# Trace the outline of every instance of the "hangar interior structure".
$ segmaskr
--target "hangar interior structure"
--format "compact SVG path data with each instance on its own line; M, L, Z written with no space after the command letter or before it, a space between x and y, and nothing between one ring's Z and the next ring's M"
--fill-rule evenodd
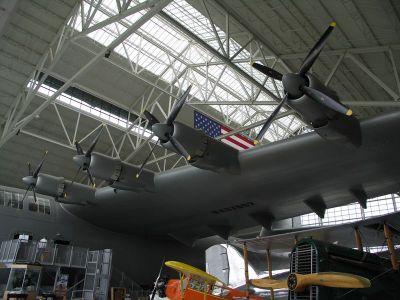
M167 115L177 95L189 85L194 85L187 104L177 119L193 127L193 109L252 139L282 96L282 84L252 69L249 62L260 61L284 73L296 69L307 52L330 21L334 20L339 24L312 71L337 91L342 101L350 106L360 118L395 109L398 105L400 86L398 73L400 41L397 33L399 26L399 5L396 1L292 2L278 1L178 1L58 1L3 1L1 36L1 101L2 135L0 144L2 149L1 178L3 185L22 187L21 177L26 176L26 162L37 163L46 149L50 151L44 169L48 173L73 179L76 169L71 161L75 141L81 141L84 149L91 141L93 132L102 122L107 125L97 147L97 151L140 165L154 140L148 140L150 132L142 129L147 125L142 113L146 109L153 111L156 117L163 118ZM283 139L309 131L296 112L287 109L282 112L264 137L262 143ZM184 159L157 146L147 168L156 172L185 164ZM109 50L112 54L107 58L103 55ZM40 89L37 83L46 81Z
M338 25L310 72L338 93L342 102L353 109L355 115L361 119L396 110L400 108L400 2L392 0L347 1L225 0L28 0L4 1L0 3L0 186L27 189L21 179L28 174L27 162L36 165L48 150L43 172L89 185L88 177L71 161L76 152L76 140L86 151L100 128L104 126L96 151L140 167L153 146L154 151L144 169L158 173L189 164L183 157L158 145L143 112L147 109L162 121L169 115L176 99L191 85L191 92L177 120L193 128L196 112L225 127L225 131L215 137L237 148L236 134L240 134L250 141L256 137L262 126L284 96L282 83L253 69L250 63L259 62L284 74L297 70L310 49L333 20ZM287 106L282 109L261 141L261 145L287 139L313 131L299 114ZM357 206L331 210L326 224L315 213L290 220L291 225L317 226L365 218L365 212ZM370 201L376 212L366 211L370 216L396 211L400 202L397 193ZM245 236L259 233L260 227L239 233ZM96 179L96 187L103 187L108 183Z

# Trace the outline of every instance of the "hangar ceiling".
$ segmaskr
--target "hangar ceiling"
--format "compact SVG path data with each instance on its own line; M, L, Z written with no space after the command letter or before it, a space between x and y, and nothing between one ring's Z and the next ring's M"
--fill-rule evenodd
M387 0L351 1L310 1L178 0L174 1L86 0L22 0L18 1L0 1L0 120L1 124L0 155L0 184L22 187L21 177L27 173L26 162L37 163L46 148L50 151L42 172L73 179L77 168L72 161L75 140L81 141L84 148L88 146L101 122L107 124L96 150L139 165L149 151L151 132L145 130L146 122L140 117L144 109L151 109L161 120L167 115L175 99L189 84L193 85L191 96L178 119L193 127L193 110L197 110L237 131L253 138L282 95L281 85L251 68L249 63L255 60L273 67L284 73L297 69L310 48L333 19L338 25L312 71L319 78L337 91L342 101L352 107L360 118L399 108L400 92L399 72L400 62L400 2ZM297 115L289 109L283 111L265 136L263 143L287 138L309 130ZM147 168L156 172L184 165L185 161L176 155L157 148ZM102 106L92 107L84 100L63 93L69 86L98 98ZM61 83L59 91L49 85L47 79L41 88L36 83L46 79L47 75ZM104 56L110 49L112 53L108 58ZM78 180L85 182L83 174Z

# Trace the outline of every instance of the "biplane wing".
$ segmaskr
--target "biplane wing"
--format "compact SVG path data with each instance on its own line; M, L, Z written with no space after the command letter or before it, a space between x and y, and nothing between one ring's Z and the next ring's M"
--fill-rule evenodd
M180 280L169 280L166 285L166 291L165 293L170 300L211 300L226 299L230 300L235 299L240 299L261 300L261 298L257 296L248 294L244 292L231 288L222 283L219 279L193 266L177 261L168 261L164 264L180 273Z
M187 264L181 262L175 261L166 261L165 265L177 271L178 272L183 274L187 277L191 276L195 276L201 279L210 284L214 284L216 282L223 284L221 280L220 280L216 277L209 274L197 268Z

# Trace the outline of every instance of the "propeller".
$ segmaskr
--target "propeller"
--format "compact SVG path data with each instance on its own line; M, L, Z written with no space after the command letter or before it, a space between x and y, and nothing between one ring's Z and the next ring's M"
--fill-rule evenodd
M36 191L35 192L38 175L42 167L48 152L47 150L46 150L40 162L33 173L32 174L31 165L28 161L28 176L23 177L22 179L24 183L28 186L22 200L23 202L26 197L29 190L32 190L35 203L37 202Z
M254 144L257 144L262 138L265 134L269 127L273 121L276 115L280 110L281 108L286 102L288 98L287 94L285 94L285 95L281 101L275 109L268 118L264 124L262 128L258 134L255 140L254 139Z
M253 62L252 65L254 68L263 73L269 77L270 77L277 80L282 81L283 75L279 72L269 67Z
M352 115L352 110L346 107L320 91L307 86L302 86L302 91L311 98L324 105L340 113L350 116Z
M352 110L320 91L307 86L308 82L306 79L305 75L310 69L321 52L330 34L336 26L336 22L331 22L329 26L324 33L308 53L301 66L298 73L290 73L283 75L279 72L266 66L256 63L252 63L252 66L259 71L274 79L282 81L283 86L286 93L282 100L267 120L259 134L257 136L255 143L257 143L263 136L268 129L277 114L280 110L284 103L292 98L299 98L305 94L315 101L337 112L349 116L353 114Z
M332 272L320 272L322 273L306 274L301 274L293 273L288 276L287 280L261 279L256 279L250 280L251 284L254 286L265 289L273 289L286 288L296 292L302 292L307 287L312 285L339 288L349 288L353 289L360 288L369 288L371 284L370 280L364 277L348 273Z
M157 141L152 147L150 152L141 166L136 176L137 179L142 172L145 165L152 154L156 146L159 142L164 143L170 142L173 147L177 153L185 157L188 161L192 158L185 148L177 139L173 137L174 127L173 123L183 106L185 101L189 94L192 86L190 85L187 89L178 99L175 104L170 113L167 117L165 123L161 123L155 116L148 111L144 111L144 114L150 125L155 136L159 137Z
M150 300L154 300L155 295L158 288L158 286L161 276L163 268L165 261L165 256L162 261L162 263L156 280L154 284L154 286L153 290L151 294Z
M75 144L77 153L78 154L73 157L73 160L79 167L75 176L71 184L72 185L75 181L78 175L81 170L86 171L87 174L90 182L93 187L95 186L95 183L92 175L89 168L91 160L91 155L98 141L103 130L104 126L101 126L91 144L88 149L85 153L78 141L75 141Z

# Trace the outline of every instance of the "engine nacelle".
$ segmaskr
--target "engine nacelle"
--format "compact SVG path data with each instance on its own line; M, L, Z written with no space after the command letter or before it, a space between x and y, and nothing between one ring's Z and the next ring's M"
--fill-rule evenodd
M117 180L120 176L122 167L120 159L110 157L100 153L94 152L91 155L91 161L89 167L92 175L96 178L98 178L109 182L113 182Z
M62 177L58 177L46 174L40 173L37 180L36 187L36 191L37 193L49 196L54 197L57 202L69 204L85 205L89 202L95 202L95 191L91 187L75 182L72 185L72 181L66 180Z
M353 116L345 116L317 102L304 94L302 96L296 99L288 99L288 105L298 112L306 122L313 126L314 130L322 137L328 140L355 146L357 147L361 145L361 131L358 119ZM337 94L320 82L317 78L310 74L306 74L310 87L320 91L339 102Z
M294 99L288 99L288 105L298 112L299 112L306 122L310 124L314 127L319 127L327 124L330 119L334 119L338 114L337 112L319 103L307 96L304 93L301 97ZM317 78L310 74L306 74L308 82L308 86L315 89L320 91L334 99L338 101L338 97L336 93L321 83Z
M144 170L139 178L135 178L139 169L135 166L131 164L123 162L119 159L110 157L103 154L94 152L91 157L90 170L92 174L95 178L99 178L108 181L112 187L117 189L137 191L145 189L150 190L154 190L154 174Z
M148 172L150 171L143 170L139 178L136 178L136 175L140 169L133 165L128 163L122 162L122 168L121 173L117 181L113 182L111 186L118 189L131 190L136 191L144 189L150 191L154 191L154 173Z
M238 157L238 150L235 149L227 145L208 136L201 130L192 128L180 122L173 122L174 128L173 135L185 148L191 157L190 164L198 168L219 172L219 171L223 171L234 174L240 173L240 167ZM169 141L161 144L172 151L176 151Z
M62 177L58 177L46 174L40 173L37 180L36 187L36 192L41 194L50 196L56 198L62 195L63 194L65 185L64 184L64 178Z
M84 205L95 202L95 190L89 186L74 182L73 184L70 180L65 180L64 183L65 186L63 196L56 198L56 201L67 204Z

